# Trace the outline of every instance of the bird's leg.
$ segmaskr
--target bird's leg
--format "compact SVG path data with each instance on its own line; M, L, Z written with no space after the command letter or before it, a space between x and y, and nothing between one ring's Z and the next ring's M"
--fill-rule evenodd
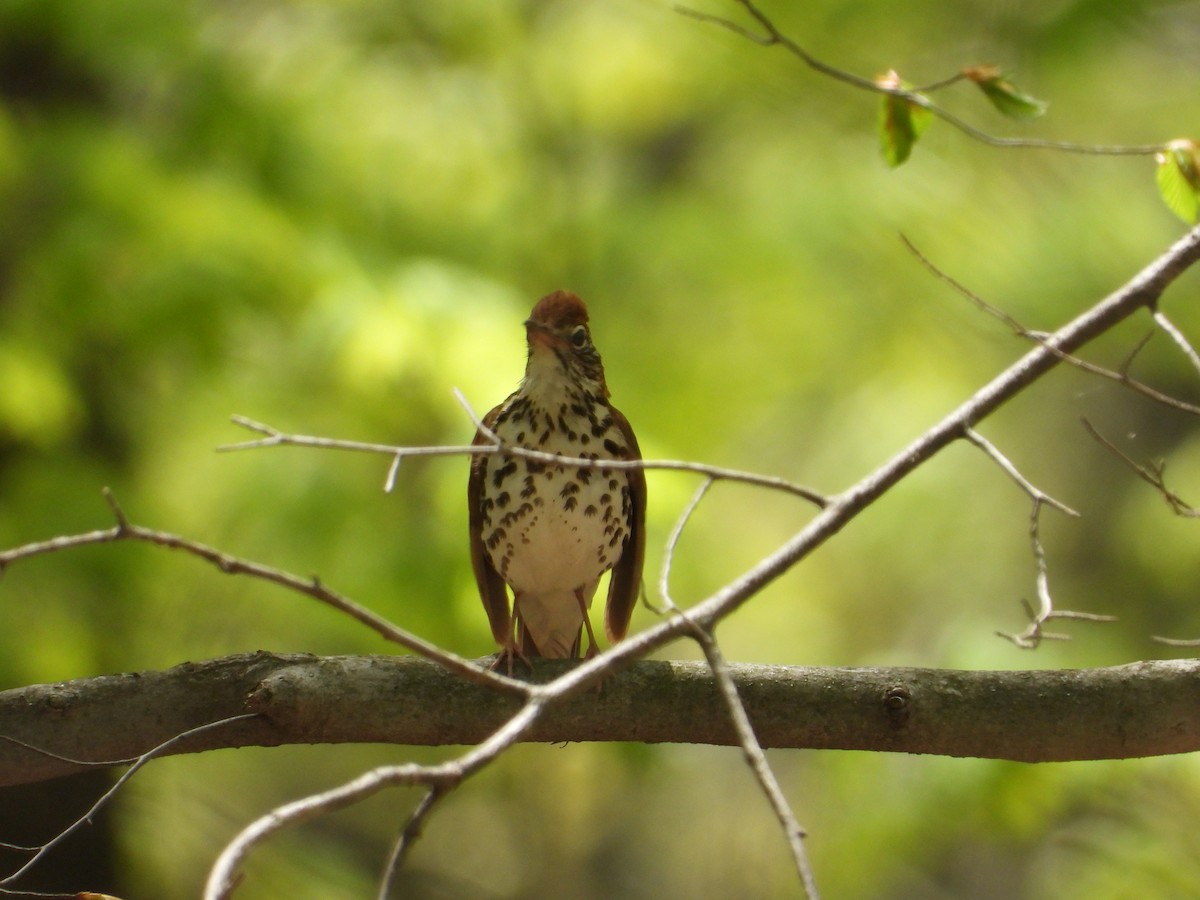
M514 658L519 658L528 671L532 671L533 667L529 658L522 648L523 639L517 636L524 636L524 627L519 610L518 601L514 596L514 606L513 627L510 631L505 642L488 668L493 671L498 670L502 664L506 665L507 673L511 678L513 674Z
M590 621L587 604L583 595L583 590L581 586L580 588L575 589L574 593L580 608L584 625L586 629L589 641L589 645L583 659L590 659L598 654L597 642Z

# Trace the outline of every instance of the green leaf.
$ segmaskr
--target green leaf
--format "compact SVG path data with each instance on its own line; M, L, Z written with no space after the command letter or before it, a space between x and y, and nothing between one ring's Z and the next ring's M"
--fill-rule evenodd
M964 69L964 75L971 80L980 88L991 103L1003 114L1011 118L1027 121L1039 118L1047 111L1048 103L1037 99L1023 92L1006 77L1002 70L995 66L985 65Z
M887 164L895 169L907 160L915 143L933 118L928 109L906 96L895 93L885 93L882 98L878 123L882 151ZM910 90L910 86L900 80L894 71L875 80L878 85L889 90Z
M1156 156L1158 164L1156 178L1160 195L1172 212L1189 225L1196 224L1200 217L1200 148L1195 141L1184 139L1170 141L1164 151Z

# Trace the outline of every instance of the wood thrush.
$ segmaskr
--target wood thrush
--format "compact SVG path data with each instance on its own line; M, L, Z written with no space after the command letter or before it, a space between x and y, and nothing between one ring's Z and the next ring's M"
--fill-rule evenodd
M572 467L501 455L473 456L468 487L471 556L476 581L495 638L502 648L496 666L504 659L511 670L513 657L578 658L583 628L589 638L588 658L598 651L588 612L601 575L612 568L605 612L605 630L610 643L623 639L640 592L644 553L646 485L643 470ZM590 338L586 305L573 293L559 290L539 300L525 324L528 352L525 375L518 389L484 417L483 422L505 445L594 460L642 458L629 421L610 404L601 358ZM482 433L476 433L475 445L491 443ZM505 585L513 588L512 613Z

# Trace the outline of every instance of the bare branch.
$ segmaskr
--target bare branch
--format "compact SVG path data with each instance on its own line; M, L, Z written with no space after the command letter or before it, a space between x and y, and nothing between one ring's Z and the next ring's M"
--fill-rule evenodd
M412 813L393 846L382 876L377 900L387 900L397 877L411 847L419 837L425 820L436 804L447 792L436 784L431 788Z
M1093 438L1112 453L1134 472L1138 477L1152 486L1160 495L1176 515L1186 518L1200 518L1200 511L1186 502L1166 486L1164 478L1165 461L1153 461L1144 466L1137 463L1097 430L1087 418L1080 419L1084 427ZM1168 646L1182 648L1200 647L1200 639L1177 639L1154 635L1150 637L1155 642Z
M465 411L475 427L476 431L482 434L495 445L499 446L503 443L497 434L484 424L481 417L476 414L473 408L462 392L456 386L452 391L453 395Z
M371 770L340 786L278 807L248 826L223 850L210 872L203 896L205 900L223 900L230 897L239 880L239 868L252 849L283 828L294 826L356 803L388 787L428 784L443 780L449 781L457 777L445 767L429 767L410 764L399 766L384 766Z
M697 626L693 634L703 650L710 669L716 682L746 762L768 801L783 830L806 897L810 900L818 900L819 894L813 872L804 845L806 833L796 818L767 760L725 659L712 633Z
M268 447L287 446L299 446L393 456L448 456L495 452L486 448L467 446L410 447L402 448L378 443L354 441L287 433L244 416L233 415L230 420L236 425L268 436L261 439L222 445L215 448L218 452L230 452Z
M1200 647L1200 639L1176 639L1159 636L1151 636L1152 640L1167 646L1182 648L1189 648Z
M1176 326L1156 307L1151 309L1151 315L1156 325L1169 336L1172 340L1184 353L1195 370L1200 374L1200 355Z
M1039 489L1027 480L1010 460L994 445L975 430L968 427L964 434L967 440L983 451L1032 498L1029 532L1036 568L1036 590L1039 601L1039 609L1035 611L1029 603L1023 601L1030 623L1026 630L1017 634L1000 631L996 633L1023 649L1036 649L1043 640L1070 640L1069 635L1045 631L1045 623L1054 619L1070 619L1103 622L1116 621L1116 617L1082 612L1055 610L1049 586L1048 565L1044 545L1040 537L1040 516L1043 505L1049 505L1072 517L1078 517L1079 513Z
M1008 313L987 301L936 265L905 235L901 234L900 239L904 245L931 274L948 285L958 294L973 303L976 307L1004 323L1017 335L1023 337L1032 337L1034 334Z
M385 479L384 492L389 494L394 490L395 483L403 457L401 454L396 454L393 458L391 465L390 465Z
M803 845L805 832L796 819L767 761L722 653L711 630L701 627L676 605L670 595L669 578L674 549L687 522L713 482L706 478L677 521L669 537L659 581L659 590L666 609L675 613L688 624L691 635L702 648L746 761L781 825L808 900L819 900L814 876Z
M1005 311L985 300L938 267L905 236L901 234L901 240L914 256L936 277L983 311L1003 322L1017 335L1037 343L1059 356L1061 360L1083 371L1115 381L1151 400L1179 411L1194 415L1200 415L1200 407L1163 393L1131 377L1128 372L1134 358L1152 337L1153 332L1140 340L1117 372L1095 364L1046 343L1046 333L1030 330Z
M796 819L767 761L722 653L711 630L701 627L676 605L670 595L669 578L674 549L687 522L713 482L708 478L696 492L674 527L668 539L659 585L659 590L666 609L675 613L688 624L691 635L701 647L716 682L745 759L765 795L782 827L808 900L819 900L814 876L803 845L805 832Z
M47 842L36 849L31 858L9 875L0 879L0 888L12 885L68 838L86 825L90 824L95 816L146 763L159 756L168 755L168 751L203 733L222 729L228 725L256 718L256 714L249 713L231 716L199 725L169 738L136 758L130 767L85 813Z
M659 595L665 604L665 609L654 609L661 614L668 609L677 610L677 607L671 597L669 585L675 550L683 531L698 505L714 482L712 478L707 478L701 484L677 520L666 542L658 585Z
M1176 398L1162 392L1130 376L1127 370L1133 359L1129 358L1123 363L1121 370L1113 371L1069 354L1063 354L1064 361L1086 372L1112 380L1157 403L1187 414L1200 416L1200 406ZM1143 339L1135 349L1135 353L1145 345Z
M389 787L421 784L450 791L467 777L490 763L527 734L542 713L548 693L533 693L521 709L487 738L455 760L435 766L404 765L379 767L333 789L282 805L249 825L225 847L211 870L203 900L227 900L238 881L238 871L252 849L283 828L297 825L332 811L346 807Z
M0 552L0 573L11 563L40 555L92 544L131 540L182 551L207 561L226 574L241 574L272 583L317 600L353 618L387 639L436 662L447 669L473 681L488 684L497 689L519 693L525 693L525 685L462 658L404 630L364 606L326 587L315 576L307 579L287 572L233 556L206 545L166 532L158 531L129 523L106 488L104 496L118 518L118 525L109 529L58 537Z
M1053 620L1073 620L1106 623L1117 621L1117 617L1113 616L1066 610L1055 610L1050 599L1046 575L1044 555L1038 542L1035 553L1038 554L1038 593L1042 608L1036 612L1029 603L1023 600L1022 604L1030 621L1026 629L1019 633L997 631L996 635L1005 639L1022 649L1032 650L1037 649L1043 640L1067 641L1071 640L1071 636L1064 633L1047 631L1044 627L1046 623Z
M1015 482L1029 495L1036 505L1047 504L1072 517L1079 517L1079 513L1036 487L1025 478L1008 458L993 444L974 429L969 427L964 432L966 439L984 452Z
M1084 417L1081 421L1084 427L1095 440L1105 447L1137 474L1144 481L1152 486L1162 497L1176 515L1188 518L1200 518L1200 512L1181 498L1167 487L1164 480L1165 463L1161 461L1153 461L1146 466L1140 465L1121 450L1101 433Z

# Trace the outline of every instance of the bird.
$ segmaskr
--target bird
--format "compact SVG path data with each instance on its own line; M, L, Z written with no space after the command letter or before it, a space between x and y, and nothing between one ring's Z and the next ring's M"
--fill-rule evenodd
M530 657L578 659L584 630L588 637L587 659L599 652L588 613L601 576L611 568L604 619L606 635L611 644L624 639L641 589L645 541L646 483L644 469L560 465L501 453L472 455L468 488L470 547L474 577L495 639L501 649L491 667L506 663L511 675L514 656L530 666ZM629 421L611 403L601 358L591 338L587 306L576 294L560 289L539 299L525 323L527 354L525 374L517 389L482 418L482 424L502 445L591 460L641 460L641 452ZM493 437L478 429L472 446L494 445ZM506 588L513 589L511 610Z

